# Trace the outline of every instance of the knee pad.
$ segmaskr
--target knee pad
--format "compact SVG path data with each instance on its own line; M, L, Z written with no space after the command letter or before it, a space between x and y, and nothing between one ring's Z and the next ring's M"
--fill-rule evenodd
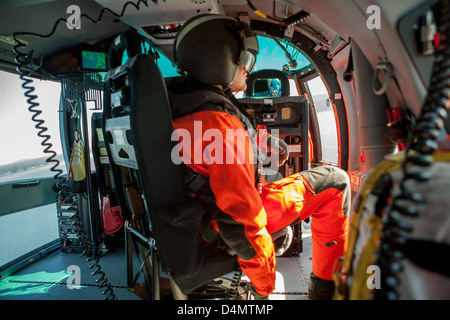
M314 168L310 170L304 171L300 173L310 184L316 194L317 194L330 188L336 189L342 192L344 196L343 208L346 216L349 216L350 212L350 203L351 201L350 196L350 180L348 174L343 170L339 168L331 166L320 166Z
M319 193L329 188L334 188L339 190L344 191L350 188L350 181L348 176L346 172L340 168L329 166L320 166L314 168L310 170L304 171L299 174L306 178L313 188L316 193Z

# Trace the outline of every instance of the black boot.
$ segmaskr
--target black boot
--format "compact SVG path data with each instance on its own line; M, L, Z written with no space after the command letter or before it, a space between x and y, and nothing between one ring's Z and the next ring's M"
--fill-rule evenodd
M310 276L309 287L309 298L312 300L331 300L334 294L335 286L334 281L330 280L326 280L318 277L312 272Z

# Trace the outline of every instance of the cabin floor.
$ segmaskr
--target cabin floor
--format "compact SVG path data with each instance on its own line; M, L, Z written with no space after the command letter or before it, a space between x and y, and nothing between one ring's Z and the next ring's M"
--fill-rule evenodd
M105 300L104 288L100 288L96 281L100 276L91 274L94 269L88 269L93 262L88 262L85 256L78 254L68 254L57 250L51 254L0 280L0 300ZM312 247L310 225L303 222L302 226L303 252L293 257L278 257L277 261L276 282L276 287L273 293L269 296L269 300L308 300L308 286L309 276L312 270ZM99 263L113 289L114 294L118 300L142 300L127 289L125 249L121 247L116 250L108 253L101 257ZM81 286L70 289L67 284L70 276L73 268L79 268Z

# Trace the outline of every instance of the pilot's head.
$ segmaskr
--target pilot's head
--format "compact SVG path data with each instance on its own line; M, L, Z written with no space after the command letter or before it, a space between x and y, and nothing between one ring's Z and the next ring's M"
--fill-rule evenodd
M188 74L203 83L213 85L220 85L227 88L234 81L238 71L245 69L249 74L254 65L259 48L256 36L247 24L230 17L222 15L210 14L196 16L188 20L179 31L174 44L174 59L177 69L180 74Z

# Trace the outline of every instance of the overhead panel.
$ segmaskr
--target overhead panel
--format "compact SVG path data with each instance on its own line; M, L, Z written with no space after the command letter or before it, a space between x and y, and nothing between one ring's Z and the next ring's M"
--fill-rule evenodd
M193 1L195 0L171 0L169 1L153 0L147 2L147 6L141 1L139 4L139 10L129 5L125 13L121 18L122 21L140 31L151 38L158 43L172 41L175 37L178 30L186 20L196 15L212 13L213 14L224 14L222 6L217 1L211 0ZM96 0L97 3L116 12L121 12L127 0Z

